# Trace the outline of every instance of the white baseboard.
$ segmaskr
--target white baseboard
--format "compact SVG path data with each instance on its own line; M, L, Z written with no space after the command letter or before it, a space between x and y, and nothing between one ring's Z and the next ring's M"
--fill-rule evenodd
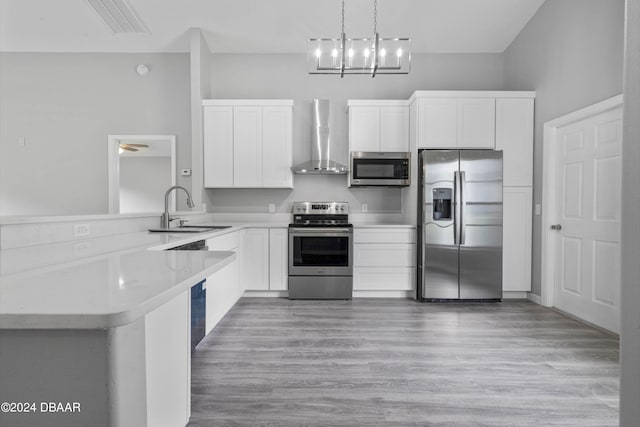
M529 292L528 294L527 292L527 299L539 305L543 305L542 302L542 297Z
M353 291L353 298L403 298L414 299L415 291ZM243 297L276 298L288 298L288 291L268 291L246 290L243 295Z
M503 291L503 299L526 299L527 297L527 292L525 291Z
M412 299L415 295L415 291L395 291L391 290L387 291L378 291L380 290L372 291L368 291L361 290L357 291L353 291L353 298L407 298Z
M258 297L263 298L261 297L267 298L271 297L280 298L288 298L288 291L262 291L250 290L246 290L243 295L243 297Z

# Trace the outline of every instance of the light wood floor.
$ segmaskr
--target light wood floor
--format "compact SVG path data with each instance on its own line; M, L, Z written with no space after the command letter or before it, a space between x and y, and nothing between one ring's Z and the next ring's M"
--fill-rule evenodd
M192 361L192 416L190 426L465 426L618 426L619 342L617 338L584 325L555 312L529 302L425 304L403 299L356 299L352 301L294 301L272 298L243 298L199 346Z

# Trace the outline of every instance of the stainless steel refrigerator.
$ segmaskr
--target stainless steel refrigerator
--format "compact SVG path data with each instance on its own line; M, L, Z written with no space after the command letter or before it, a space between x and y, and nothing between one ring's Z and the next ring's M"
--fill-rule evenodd
M503 216L502 193L503 189L502 172L502 152L490 150L420 150L418 158L419 189L418 202L418 251L417 298L422 301L467 300L500 300L502 296L502 230Z

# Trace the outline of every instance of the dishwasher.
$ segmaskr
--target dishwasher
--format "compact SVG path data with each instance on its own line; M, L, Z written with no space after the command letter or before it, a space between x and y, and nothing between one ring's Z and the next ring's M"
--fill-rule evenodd
M191 352L193 353L197 345L201 342L205 335L206 321L206 279L191 287ZM208 250L205 239L193 242L168 249L169 250L184 250L193 251Z

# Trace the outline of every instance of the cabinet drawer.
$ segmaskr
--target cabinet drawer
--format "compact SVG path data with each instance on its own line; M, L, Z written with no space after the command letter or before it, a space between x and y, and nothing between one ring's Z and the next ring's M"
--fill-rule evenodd
M241 246L242 240L241 231L237 231L230 233L217 237L211 238L207 240L207 245L210 251L235 251Z
M354 267L377 267L381 266L388 267L410 267L415 266L415 244L354 244Z
M415 289L415 268L409 267L358 267L354 269L353 285L355 290L397 290L406 291Z
M416 230L412 228L354 228L354 243L416 243Z

